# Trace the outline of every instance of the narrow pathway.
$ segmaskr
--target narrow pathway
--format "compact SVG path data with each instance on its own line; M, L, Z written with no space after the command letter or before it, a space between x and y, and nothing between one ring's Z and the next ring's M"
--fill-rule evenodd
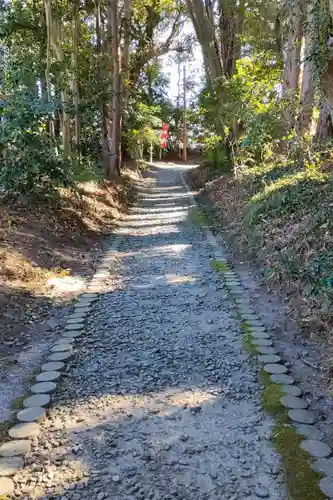
M34 444L27 468L15 476L16 492L22 498L33 498L40 490L43 499L146 500L236 500L265 498L284 500L287 496L279 459L270 442L272 423L261 409L256 371L248 361L242 347L240 328L233 305L218 274L210 267L211 249L203 234L193 226L188 216L188 197L180 183L180 167L158 167L141 191L140 201L119 230L123 238L110 269L109 287L97 302L87 328L86 335L78 345L68 376L62 380L49 417L42 425L44 434Z

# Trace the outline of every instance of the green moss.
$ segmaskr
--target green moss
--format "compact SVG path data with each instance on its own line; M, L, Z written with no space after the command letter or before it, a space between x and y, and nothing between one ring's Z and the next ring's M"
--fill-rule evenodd
M197 225L201 227L203 226L207 226L210 224L209 223L206 216L205 215L201 210L200 211L196 205L189 210L189 216L195 223Z
M241 324L241 327L243 331L243 335L242 338L243 342L243 346L245 350L248 354L252 356L256 356L257 355L257 351L255 346L253 343L253 338L251 334L251 332L246 322L244 320Z
M273 441L277 450L280 454L285 467L287 481L290 500L325 500L326 496L321 491L318 485L320 480L323 476L313 471L311 467L311 460L309 455L300 448L300 444L303 439L297 435L295 429L291 426L275 425Z
M219 271L229 271L230 269L228 264L223 262L220 262L215 259L214 258L211 262L211 266L214 270Z

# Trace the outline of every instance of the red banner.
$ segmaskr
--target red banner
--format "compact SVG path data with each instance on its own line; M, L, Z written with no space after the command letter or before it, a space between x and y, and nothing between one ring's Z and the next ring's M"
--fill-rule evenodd
M163 124L161 133L160 138L161 136L161 146L164 150L166 148L167 144L168 131L169 125L167 124Z

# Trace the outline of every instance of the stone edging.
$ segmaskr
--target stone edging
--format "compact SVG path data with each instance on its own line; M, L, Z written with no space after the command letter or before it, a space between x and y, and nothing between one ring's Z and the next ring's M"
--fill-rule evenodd
M108 275L114 252L123 238L120 236L115 236L99 265L84 293L81 294L79 301L75 303L74 312L68 317L61 337L55 341L49 350L44 363L40 368L40 372L35 378L36 382L30 387L31 395L24 399L23 404L24 408L16 413L17 424L8 429L9 440L0 446L0 497L14 494L14 483L11 477L20 469L24 467L24 457L30 450L31 444L30 439L39 436L41 429L38 423L46 417L46 409L51 401L51 395L55 390L68 361L72 359L74 351L74 345L85 331L85 321L91 312L94 302L98 297L104 280Z
M281 391L284 395L280 401L282 406L286 408L290 421L295 424L296 432L305 438L300 444L301 448L307 452L315 461L312 465L313 471L323 474L324 478L320 480L319 487L328 498L333 499L333 464L332 449L321 440L321 433L315 425L316 417L315 413L307 409L308 405L306 401L301 398L302 392L300 388L296 386L293 377L288 374L288 369L282 362L277 350L273 345L272 339L261 319L252 308L248 299L244 297L244 291L237 275L229 264L221 242L217 240L210 230L208 225L200 225L209 243L212 247L229 291L236 303L238 314L243 322L246 322L246 326L258 358L258 362L263 366L263 370L268 374L271 382L280 385ZM184 171L180 175L183 184L193 205L199 207L184 177Z

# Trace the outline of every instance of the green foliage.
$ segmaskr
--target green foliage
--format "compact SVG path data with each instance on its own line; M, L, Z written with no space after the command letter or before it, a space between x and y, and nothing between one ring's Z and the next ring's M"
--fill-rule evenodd
M0 184L5 192L9 197L16 197L21 194L31 197L51 192L56 186L69 186L71 182L71 173L70 164L59 154L56 142L52 141L46 129L51 110L49 106L42 103L28 92L21 92L17 91L1 101L0 114L2 122L0 132L0 145L1 157Z

